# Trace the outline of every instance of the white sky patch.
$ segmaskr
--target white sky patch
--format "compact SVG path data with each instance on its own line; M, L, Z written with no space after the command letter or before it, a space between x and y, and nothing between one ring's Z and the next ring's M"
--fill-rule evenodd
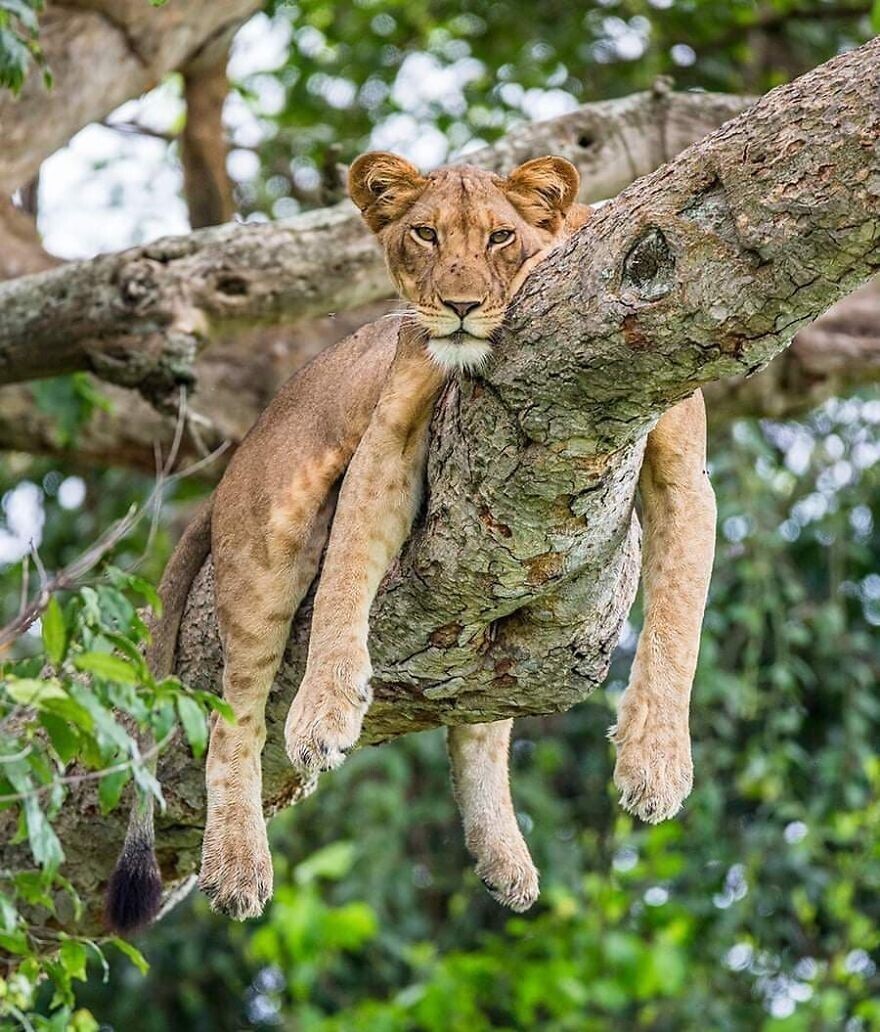
M401 108L418 116L427 114L433 105L438 105L445 111L454 115L463 113L465 107L464 90L468 83L480 77L484 71L483 63L472 57L462 57L445 66L433 54L418 52L407 56L401 65L392 90L392 97Z
M241 182L247 182L256 176L259 171L259 158L252 150L234 149L228 153L226 163L227 171L232 179Z
M420 121L411 114L400 113L391 116L375 128L371 134L370 145L372 149L387 150L403 155L422 169L430 169L443 163L448 153L448 142L446 137L436 126Z
M42 164L40 185L39 226L47 250L65 259L87 258L189 230L187 209L181 195L182 176L176 157L163 139L125 133L92 123ZM284 102L283 89L276 81L257 73L273 70L284 62L292 35L288 17L269 18L259 14L242 27L234 41L229 68L231 79L253 78L248 84L257 94L257 108L268 115L278 111ZM184 114L178 79L174 77L138 100L128 102L107 118L110 123L133 122L162 133L178 133ZM223 113L234 143L241 148L253 148L267 135L269 128L235 93L229 95ZM255 157L242 151L233 160L232 174L239 180L253 176Z
M42 491L37 485L29 481L23 481L3 496L2 507L6 528L0 527L0 563L9 564L17 562L30 551L32 547L38 547L42 539L42 530L45 519Z
M69 144L44 162L40 179L39 224L45 246L52 253L66 259L87 258L99 253L118 250L168 234L185 233L189 227L185 204L180 196L181 174L164 141L146 136L123 134L115 130L94 124L84 128Z
M231 80L240 80L260 72L276 69L285 62L293 32L288 17L280 16L273 19L262 13L256 15L243 25L234 38L228 69L228 74Z
M532 88L525 91L519 105L524 114L531 120L542 120L561 116L575 109L578 105L577 99L570 93L561 89L546 89Z
M57 492L58 505L67 510L79 509L85 499L86 493L86 486L84 480L77 476L71 476L64 479L59 486Z

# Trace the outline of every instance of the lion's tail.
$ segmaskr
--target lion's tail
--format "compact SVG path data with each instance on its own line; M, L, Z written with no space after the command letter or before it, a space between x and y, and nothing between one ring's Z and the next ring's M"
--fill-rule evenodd
M135 792L125 840L107 889L105 911L106 922L113 932L128 934L151 923L159 912L162 890L161 876L155 852L154 801L152 795ZM162 678L172 673L178 633L190 588L210 551L212 504L211 498L190 523L168 562L159 587L163 608L162 616L151 625L152 640L145 655L153 677ZM140 743L144 751L152 747L152 739ZM155 770L155 757L150 762Z

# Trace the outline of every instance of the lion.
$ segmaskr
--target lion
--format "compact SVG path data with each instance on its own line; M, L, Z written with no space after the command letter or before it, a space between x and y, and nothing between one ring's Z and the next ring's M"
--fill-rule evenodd
M430 421L436 399L450 375L474 375L488 360L509 303L529 273L553 248L589 221L590 208L576 203L579 173L566 159L550 156L527 161L505 177L467 165L447 166L425 175L396 154L376 152L358 157L349 172L349 194L384 250L391 278L410 311L369 325L319 355L284 386L240 445L213 497L188 528L166 569L160 589L165 608L147 658L158 676L170 672L182 612L191 583L210 551L213 557L217 614L224 653L223 692L237 722L214 721L206 763L207 815L199 883L217 909L238 920L260 914L272 892L272 868L263 813L260 757L266 734L264 711L295 613L315 577L327 542L316 593L306 670L284 726L287 754L305 786L341 762L357 742L370 701L369 612L381 580L409 533L422 497ZM715 502L705 467L706 420L702 396L698 391L665 414L648 436L639 486L643 511L645 620L629 683L610 734L618 749L614 776L623 807L649 822L664 820L678 812L692 785L689 702L714 551ZM477 873L495 899L516 911L528 910L539 894L539 876L517 823L510 792L508 757L512 720L447 728L453 789ZM161 894L150 805L135 805L109 893L108 920L124 932L153 919Z

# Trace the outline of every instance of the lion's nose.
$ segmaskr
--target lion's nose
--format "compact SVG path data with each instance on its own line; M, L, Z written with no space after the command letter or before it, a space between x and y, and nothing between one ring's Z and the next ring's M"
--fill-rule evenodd
M479 307L483 303L479 300L464 300L466 301L457 300L441 299L443 305L454 311L462 320L471 312Z

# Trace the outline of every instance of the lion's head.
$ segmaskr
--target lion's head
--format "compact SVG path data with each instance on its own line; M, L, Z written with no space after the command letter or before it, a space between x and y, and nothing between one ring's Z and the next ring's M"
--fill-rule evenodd
M562 233L566 215L577 195L580 175L572 164L559 157L541 157L519 166L507 178L469 165L444 167L424 176L408 161L390 153L372 152L357 158L349 172L349 194L384 248L389 271L401 295L414 306L417 319L430 336L428 350L437 361L450 369L480 365L490 354L493 335L500 327L508 304L522 278L520 274L528 260L550 248Z

